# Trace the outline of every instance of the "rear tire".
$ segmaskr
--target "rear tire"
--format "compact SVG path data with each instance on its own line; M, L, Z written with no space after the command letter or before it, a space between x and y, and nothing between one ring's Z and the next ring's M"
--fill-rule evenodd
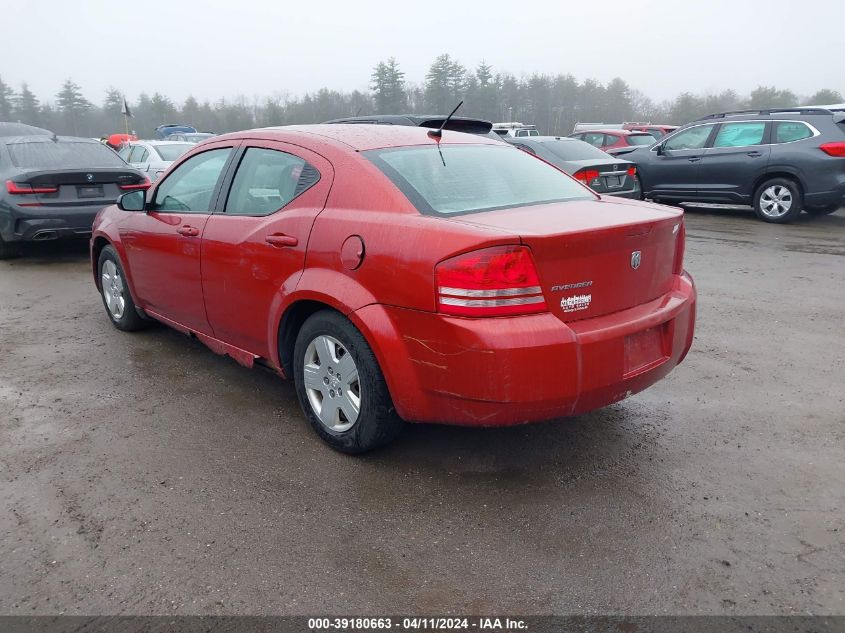
M754 194L753 206L755 213L761 220L772 223L787 223L792 221L800 215L803 205L802 192L794 181L783 178L773 178L762 183Z
M104 247L100 254L98 262L98 277L101 297L109 318L115 327L124 331L137 331L145 328L148 324L139 314L129 289L119 257L113 247L109 245Z
M827 215L834 213L841 207L838 203L822 207L815 207L805 208L805 210L808 214L816 216Z
M16 242L6 242L0 236L0 260L12 259L20 256L21 252L20 244Z
M301 407L313 429L329 446L344 453L355 454L368 451L391 442L405 426L395 411L383 374L370 347L358 329L341 314L327 310L316 313L307 319L298 333L294 349L293 374L296 391Z

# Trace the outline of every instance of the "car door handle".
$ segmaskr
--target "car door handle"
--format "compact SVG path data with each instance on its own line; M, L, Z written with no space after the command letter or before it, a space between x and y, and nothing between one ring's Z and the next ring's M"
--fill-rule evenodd
M200 232L198 228L192 227L188 225L183 226L178 228L176 232L184 236L189 236L191 237L198 236Z
M273 234L265 236L265 241L272 246L279 248L298 245L298 240L296 237L283 234Z
M699 157L691 157L687 159L690 161L688 162L697 162L701 160L701 158Z
M751 151L746 154L750 157L758 157L762 156L762 153L758 151Z

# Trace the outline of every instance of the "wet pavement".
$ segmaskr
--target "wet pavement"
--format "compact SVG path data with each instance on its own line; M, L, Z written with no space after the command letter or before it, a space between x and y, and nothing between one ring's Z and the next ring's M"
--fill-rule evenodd
M85 244L39 244L20 259L0 264L0 614L140 614L382 614L415 613L844 614L845 598L845 211L784 226L765 225L747 211L695 210L688 212L687 266L699 286L699 318L695 344L686 361L661 383L621 403L578 418L524 427L490 430L413 425L390 447L363 457L342 456L323 445L301 416L292 386L261 370L248 370L163 326L128 335L111 327L92 282Z

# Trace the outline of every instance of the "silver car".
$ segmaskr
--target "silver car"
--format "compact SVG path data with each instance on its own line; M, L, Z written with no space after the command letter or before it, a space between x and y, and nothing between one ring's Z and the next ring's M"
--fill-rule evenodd
M167 137L167 140L188 142L194 144L199 143L215 136L215 134L206 132L197 132L195 133L180 133L172 134Z
M118 153L129 165L147 174L151 181L157 180L176 159L193 147L193 143L163 140L145 140L141 141L133 141L122 147Z

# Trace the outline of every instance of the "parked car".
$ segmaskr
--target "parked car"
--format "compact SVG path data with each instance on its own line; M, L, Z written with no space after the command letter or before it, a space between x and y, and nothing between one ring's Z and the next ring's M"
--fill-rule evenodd
M411 114L397 115L381 115L359 116L332 120L324 122L331 124L371 124L413 126L437 129L440 128L446 118L446 115L415 115ZM493 124L488 121L475 118L452 116L446 124L445 129L467 133L486 135L490 133Z
M113 204L122 192L149 187L150 182L144 175L129 167L110 149L96 140L48 135L2 137L0 140L0 223L0 260L17 256L21 242L49 240L70 237L87 237L91 233L94 216L106 205Z
M660 201L721 203L751 205L760 219L769 222L780 223L792 221L804 210L812 214L832 213L845 203L845 113L818 108L785 108L730 112L715 114L686 125L649 148L638 148L617 155L636 162L645 196Z
M581 140L604 151L611 151L617 148L623 148L653 145L657 139L649 133L632 131L620 129L603 129L571 133L569 137Z
M501 122L499 123L494 123L492 126L493 131L500 136L515 137L539 136L540 134L535 125L525 124L518 122Z
M177 158L193 147L195 143L181 142L166 140L145 140L143 141L132 141L123 145L119 152L120 157L130 165L140 171L147 173L151 181L157 180Z
M677 129L680 126L656 124L645 123L623 123L623 129L633 131L645 132L652 135L655 139L659 139Z
M170 135L178 133L196 133L197 131L195 127L179 124L164 124L155 128L155 135L157 139L167 139Z
M636 165L629 161L616 158L582 141L566 137L540 136L527 138L506 138L507 142L550 163L585 184L598 193L606 195L638 199L642 196L636 173Z
M185 142L193 144L199 143L215 136L215 134L207 132L196 132L194 133L178 133L170 134L167 138L167 140Z
M120 330L138 330L149 318L164 322L250 367L258 361L293 379L304 414L319 436L337 450L356 453L387 443L401 430L403 420L485 426L518 424L576 414L616 402L653 384L684 359L693 339L695 288L682 266L684 239L682 211L644 202L602 198L556 168L499 141L446 130L440 138L411 126L333 124L252 130L220 136L187 152L149 192L125 196L98 216L90 246L95 280L110 321Z

